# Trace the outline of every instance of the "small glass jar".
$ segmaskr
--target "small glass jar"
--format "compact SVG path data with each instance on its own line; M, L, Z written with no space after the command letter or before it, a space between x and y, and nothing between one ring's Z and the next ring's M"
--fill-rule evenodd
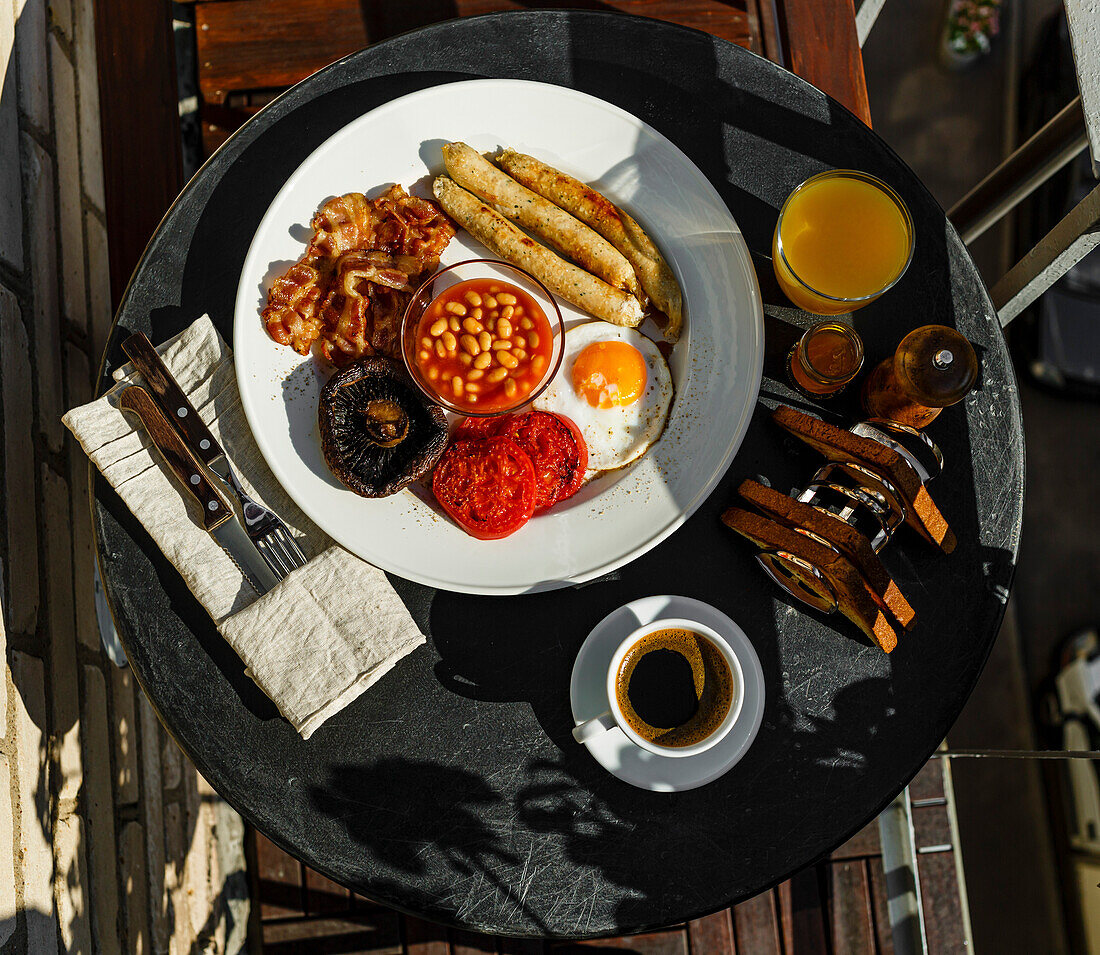
M788 373L792 383L800 392L814 399L831 397L841 392L859 373L864 359L863 343L857 332L849 326L835 321L821 321L809 328L790 351L787 362Z

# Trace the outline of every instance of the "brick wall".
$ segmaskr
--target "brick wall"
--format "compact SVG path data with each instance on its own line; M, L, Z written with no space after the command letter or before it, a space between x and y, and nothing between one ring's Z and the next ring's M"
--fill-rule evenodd
M111 319L92 0L0 0L0 401L2 405L0 549L3 666L0 683L0 953L241 951L248 905L243 863L241 821L216 797L161 727L129 671L112 666L99 645L93 585L94 558L86 460L59 423L65 408L88 400Z

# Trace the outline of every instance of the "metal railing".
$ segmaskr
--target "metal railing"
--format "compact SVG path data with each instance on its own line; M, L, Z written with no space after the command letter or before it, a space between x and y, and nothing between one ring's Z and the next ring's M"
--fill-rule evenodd
M1022 145L1013 151L947 213L965 243L970 244L1091 145L1094 175L1100 148L1100 0L1064 0L1080 94ZM991 295L1003 328L1100 243L1100 187L1093 190L992 287ZM886 0L863 0L855 19L861 48Z

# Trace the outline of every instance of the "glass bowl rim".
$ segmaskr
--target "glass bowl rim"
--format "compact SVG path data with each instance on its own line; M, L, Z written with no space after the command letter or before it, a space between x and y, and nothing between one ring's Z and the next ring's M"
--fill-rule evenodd
M411 297L403 315L399 333L401 357L407 373L417 387L428 400L455 414L471 417L488 418L511 413L535 400L545 390L556 375L564 358L564 338L566 331L564 319L557 301L544 283L523 268L501 259L479 257L464 260L439 268L421 283ZM514 405L490 411L476 411L454 405L451 401L422 382L405 345L411 310L422 292L440 276L462 266L482 264L503 267L520 275L541 289L551 304L558 329L562 337L562 345L557 350L557 358L550 365L539 387L530 392ZM552 332L554 323L551 317L547 316Z
M914 257L915 245L915 232L911 215L906 204L890 185L869 173L852 169L833 169L820 172L809 177L796 186L786 198L780 210L775 229L776 248L785 267L800 286L815 295L827 301L841 303L863 303L872 301L887 292L904 277ZM843 178L858 179L876 187L890 198L902 214L909 240L908 254L905 262L895 277L880 289L867 295L856 297L840 297L819 291L801 278L788 259L782 244L781 228L785 214L793 198L808 185L831 178Z

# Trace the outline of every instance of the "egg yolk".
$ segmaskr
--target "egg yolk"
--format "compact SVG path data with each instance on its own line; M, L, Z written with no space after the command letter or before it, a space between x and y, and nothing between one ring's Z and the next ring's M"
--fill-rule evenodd
M586 346L578 355L571 370L574 392L591 406L604 409L631 404L639 399L645 390L647 379L646 363L641 353L633 346L621 341L599 341Z

